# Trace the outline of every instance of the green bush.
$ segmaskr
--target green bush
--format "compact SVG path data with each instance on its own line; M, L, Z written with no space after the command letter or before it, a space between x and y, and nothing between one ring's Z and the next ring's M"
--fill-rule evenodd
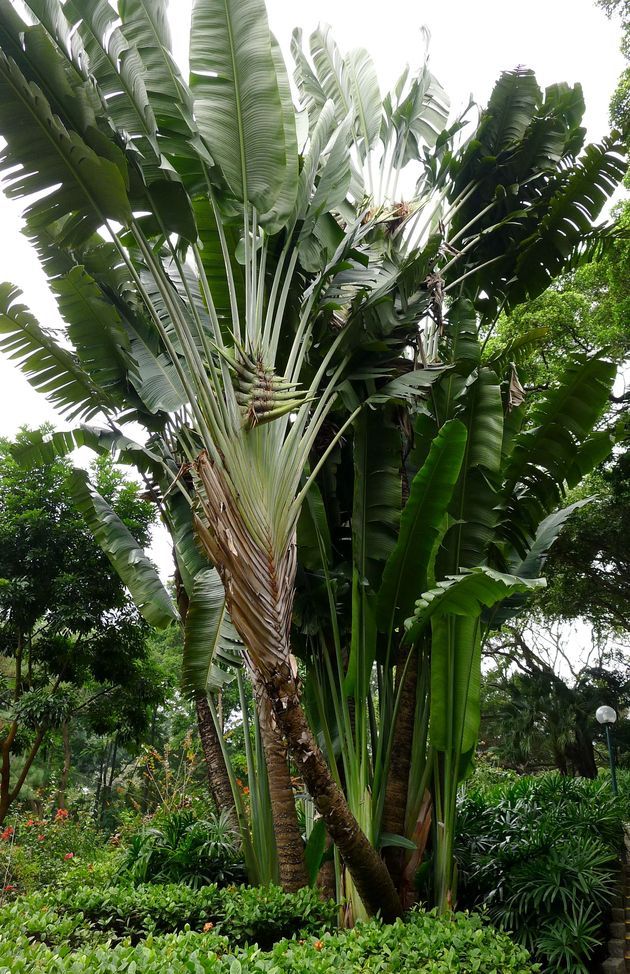
M106 855L104 839L89 818L78 819L60 809L51 820L43 820L25 816L14 818L0 833L0 871L4 879L3 887L0 891L0 903L15 893L29 892L38 888L59 886L69 882L91 883L90 874ZM99 867L99 877L102 882L103 874Z
M505 934L483 925L479 917L460 914L445 919L424 913L414 913L406 924L401 921L389 926L371 920L352 930L295 940L284 940L265 953L255 945L229 954L227 940L213 933L200 934L189 931L161 937L150 937L141 944L98 945L73 952L55 951L41 944L32 945L23 937L10 941L4 931L0 935L0 974L166 974L325 974L448 974L528 974L537 969L530 964L526 951L512 942Z
M493 922L509 931L543 963L545 971L587 974L591 961L604 941L606 915L614 894L622 839L623 803L613 797L608 782L567 778L554 773L491 784L472 784L460 806L456 855L459 864L459 904L471 909L485 909Z
M164 815L150 826L144 826L129 838L122 865L121 873L128 876L135 883L182 883L195 888L213 883L224 885L242 882L246 876L237 836L230 826L228 817L224 814L199 820L189 808Z
M285 937L316 935L335 926L337 913L335 903L321 901L315 891L306 888L294 894L286 894L278 887L257 888L245 887L225 889L209 886L196 890L177 885L148 885L141 887L110 887L102 890L76 887L21 897L0 910L0 930L16 939L24 937L53 946L72 945L92 941L129 939L133 944L151 935L181 931L187 928L201 932L207 927L228 938L232 947L254 942L265 949Z

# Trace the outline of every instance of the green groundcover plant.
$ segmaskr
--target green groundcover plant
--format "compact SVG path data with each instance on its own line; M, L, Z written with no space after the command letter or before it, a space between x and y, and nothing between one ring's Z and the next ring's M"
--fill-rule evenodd
M530 963L527 951L510 940L508 936L485 925L479 916L461 914L445 917L420 912L412 914L407 923L400 921L388 926L374 920L360 924L354 930L281 940L267 952L255 945L233 950L229 940L213 931L198 933L190 930L164 936L151 936L136 945L127 940L113 946L106 944L85 946L75 951L31 942L25 935L11 937L4 929L0 937L0 974L131 974L290 974L354 974L359 971L374 974L527 974L539 969Z
M60 949L84 943L129 941L135 943L149 936L191 930L199 933L211 931L227 938L232 947L254 942L266 949L283 938L319 935L335 927L337 915L335 903L322 901L315 891L305 888L294 894L286 894L278 887L229 887L221 890L215 885L194 889L178 884L164 885L148 884L136 887L112 886L102 889L74 886L52 892L41 892L18 898L0 910L0 929L5 938L18 940L22 937Z
M613 797L608 781L566 778L555 773L490 783L490 778L470 786L460 806L457 854L459 873L459 904L467 908L485 909L493 923L509 932L542 962L544 971L588 974L605 941L607 916L615 893L626 801Z

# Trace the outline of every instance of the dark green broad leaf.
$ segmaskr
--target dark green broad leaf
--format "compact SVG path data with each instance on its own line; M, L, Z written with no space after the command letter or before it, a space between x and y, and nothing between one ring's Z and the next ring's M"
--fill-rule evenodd
M30 227L35 231L51 226L65 216L75 216L72 232L74 241L86 240L107 218L126 225L132 216L121 169L108 158L97 154L75 131L69 131L53 113L44 95L34 84L28 82L12 60L0 50L0 133L7 143L0 157L0 169L4 174L4 191L10 199L19 199L37 193L39 197L27 207L26 214Z
M417 601L413 616L406 621L407 642L411 642L434 615L479 616L482 607L491 607L500 600L516 593L529 594L545 586L545 581L541 578L527 578L498 572L488 567L479 566L469 572L450 577L440 582Z
M389 633L402 624L411 613L418 594L426 588L429 569L435 545L459 475L467 439L467 430L461 422L454 420L443 425L431 446L427 459L413 480L408 501L401 514L398 540L386 563L377 602L377 622L380 630Z
M234 195L240 200L250 202L262 215L271 211L284 187L287 168L294 165L295 160L289 159L285 131L286 120L281 97L266 9L263 0L195 0L192 13L190 53L191 78L195 115L199 130Z
M21 291L9 284L1 284L0 289L0 350L19 367L33 387L48 398L53 405L71 418L82 417L92 417L102 410L116 408L117 402L107 392L97 386L72 352L60 345L53 334L42 328L25 306L19 302Z
M177 620L178 616L176 609L153 564L122 521L105 500L92 486L85 471L73 470L69 483L77 507L85 519L96 540L105 553L128 590L139 611L150 625L162 628Z
M196 575L186 618L182 678L184 688L188 693L207 692L209 683L215 683L218 676L216 669L222 669L220 664L238 666L242 664L241 643L227 611L223 585L216 569L209 568Z

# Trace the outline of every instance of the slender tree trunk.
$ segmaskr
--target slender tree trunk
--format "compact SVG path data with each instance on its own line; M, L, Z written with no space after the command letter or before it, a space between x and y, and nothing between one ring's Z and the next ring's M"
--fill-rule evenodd
M337 900L336 889L336 876L334 858L329 858L320 867L318 872L316 885L320 892L321 898L325 900L333 899ZM326 833L326 853L330 851L333 845L330 835Z
M409 779L414 730L418 668L419 649L415 646L410 649L411 655L403 678L406 654L399 648L397 663L397 692L402 679L403 680L395 729L383 812L382 831L396 835L405 835L405 829ZM385 848L384 858L395 886L400 892L408 853L403 849L392 846Z
M64 761L62 772L59 782L56 799L56 804L58 808L65 808L66 793L71 769L71 752L68 722L64 721L61 728L63 745Z
M215 725L206 696L199 692L195 700L198 730L206 765L210 793L218 812L226 814L233 829L239 835L240 829L224 755ZM178 570L174 575L178 608L182 625L185 625L189 604L189 600ZM177 563L174 551L175 564Z
M239 829L230 782L221 746L207 699L204 694L199 694L196 699L197 723L206 765L209 789L216 807L219 812L226 814L233 829L238 835Z
M267 771L278 862L279 883L286 892L293 892L308 885L308 880L302 835L299 827L294 793L290 773L288 747L285 739L276 722L271 702L260 680L253 674L252 680Z
M291 666L290 635L296 566L295 538L283 550L277 550L271 523L264 511L257 512L257 534L265 539L264 548L255 540L244 522L236 500L224 482L222 472L202 453L195 464L203 486L198 495L205 517L195 516L195 525L199 541L221 574L231 619L245 646L254 667L269 696L278 725L286 738L292 755L315 804L353 879L356 889L369 913L380 912L385 920L392 920L402 913L401 903L385 864L360 828L314 737L301 704L299 688Z

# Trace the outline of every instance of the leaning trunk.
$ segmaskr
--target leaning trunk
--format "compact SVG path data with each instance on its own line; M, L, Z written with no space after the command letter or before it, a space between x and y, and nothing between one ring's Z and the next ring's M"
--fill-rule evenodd
M205 518L195 517L199 541L221 574L232 621L249 653L254 667L269 696L278 725L286 737L291 753L318 810L350 873L367 910L372 913L379 911L387 921L401 914L400 901L386 866L357 823L315 740L301 705L298 685L292 669L289 637L296 566L296 547L294 539L284 548L277 549L270 519L265 518L265 512L257 512L256 534L265 538L264 547L252 537L231 491L227 489L220 472L204 453L195 464L203 487L198 494Z
M289 768L288 746L275 718L271 702L261 682L254 672L253 685L266 764L278 863L278 875L280 884L286 892L293 892L308 885L303 839L298 823L296 805Z
M209 789L217 810L227 816L231 827L238 835L239 827L232 791L221 745L206 696L200 693L196 699L197 723L206 765Z

